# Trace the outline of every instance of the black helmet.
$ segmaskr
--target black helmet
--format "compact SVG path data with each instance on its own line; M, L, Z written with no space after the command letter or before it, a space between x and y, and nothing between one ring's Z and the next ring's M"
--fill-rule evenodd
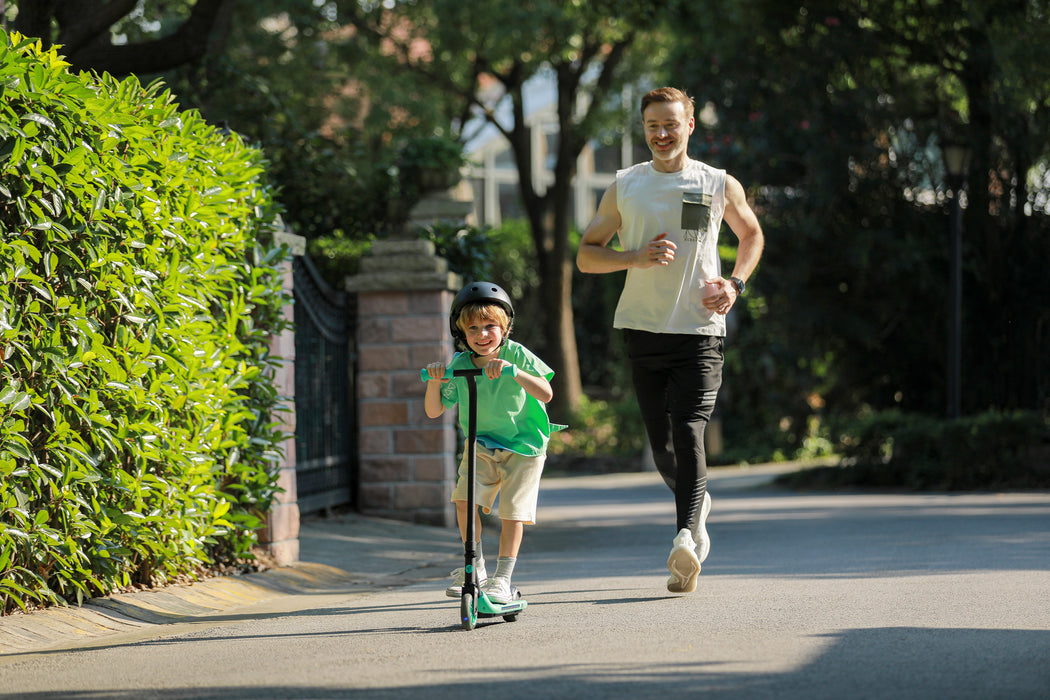
M469 350L464 334L459 328L457 323L463 307L473 302L486 302L498 304L504 309L510 320L510 324L504 334L504 341L510 335L510 331L513 325L514 313L513 305L509 296L500 286L490 282L480 281L469 284L459 291L452 304L449 319L450 329L453 337L457 344L465 350Z

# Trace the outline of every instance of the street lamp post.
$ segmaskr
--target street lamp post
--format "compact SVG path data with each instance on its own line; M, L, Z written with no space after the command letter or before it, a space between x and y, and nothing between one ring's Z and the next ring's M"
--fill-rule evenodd
M947 181L952 193L950 217L949 282L949 323L947 379L947 413L950 418L959 418L961 411L961 337L962 315L962 216L960 194L966 182L971 152L968 146L947 142L942 149Z

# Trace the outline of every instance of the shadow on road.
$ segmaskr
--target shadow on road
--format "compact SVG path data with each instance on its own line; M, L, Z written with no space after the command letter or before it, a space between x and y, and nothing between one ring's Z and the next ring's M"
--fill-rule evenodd
M330 683L323 687L305 685L221 686L177 689L98 689L66 692L61 696L69 700L91 700L133 698L220 698L255 700L262 698L328 698L366 697L372 700L401 700L405 698L446 699L489 696L497 686L500 697L509 700L544 698L640 698L697 697L738 700L742 698L890 698L901 699L934 697L1027 699L1044 698L1050 685L1050 631L886 627L826 635L823 651L802 667L784 671L742 672L726 662L706 662L699 653L694 664L663 663L518 666L512 658L489 664L464 664L457 682L384 688L362 688L349 677L344 685ZM28 693L17 696L26 700L53 698L53 693Z

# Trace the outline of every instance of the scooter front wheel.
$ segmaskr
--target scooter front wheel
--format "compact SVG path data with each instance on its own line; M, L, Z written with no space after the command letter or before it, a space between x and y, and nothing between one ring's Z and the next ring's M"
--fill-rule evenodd
M463 629L469 631L475 629L477 618L477 608L475 599L472 593L464 593L461 597L461 621Z

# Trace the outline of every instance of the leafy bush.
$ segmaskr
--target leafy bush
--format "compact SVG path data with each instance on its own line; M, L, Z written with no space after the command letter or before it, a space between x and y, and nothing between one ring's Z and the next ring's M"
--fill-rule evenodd
M551 438L550 451L553 455L569 454L584 457L610 456L638 458L645 448L646 438L638 406L633 397L616 401L592 399L585 396L570 418L572 429L555 433Z
M358 272L360 259L369 252L375 237L371 235L366 235L356 238L347 235L343 230L339 229L329 235L307 240L307 252L327 283L335 289L342 289L344 279Z
M840 486L855 485L885 488L959 490L998 488L1045 488L1050 486L1050 452L1047 448L1047 426L1037 413L1029 412L992 412L951 420L892 411L873 414L847 423L833 431L842 462L840 466L785 477L784 482L797 486Z
M181 111L161 85L70 74L55 50L42 51L38 42L4 34L0 49L0 359L0 609L77 600L131 585L163 582L215 562L247 557L277 487L272 458L284 438L271 417L278 399L269 377L276 359L269 355L269 336L283 326L280 266L285 251L272 246L269 226L276 214L259 152L206 124L197 113Z
M459 274L466 280L489 279L493 273L493 247L488 230L449 222L438 222L419 229L412 234L434 243L436 255L446 259L450 270ZM364 234L354 237L341 230L336 230L332 234L307 241L308 253L327 282L335 288L342 288L345 277L358 273L361 258L368 255L377 236Z
M447 261L451 270L462 276L465 282L491 279L493 275L493 263L495 251L490 229L480 229L474 226L459 225L453 222L437 222L422 228L418 233L419 237L434 244L436 253Z
M401 146L397 159L397 165L401 178L403 190L408 197L406 204L413 204L426 192L447 189L461 181L461 169L465 162L462 143L452 138L438 135L410 138Z

